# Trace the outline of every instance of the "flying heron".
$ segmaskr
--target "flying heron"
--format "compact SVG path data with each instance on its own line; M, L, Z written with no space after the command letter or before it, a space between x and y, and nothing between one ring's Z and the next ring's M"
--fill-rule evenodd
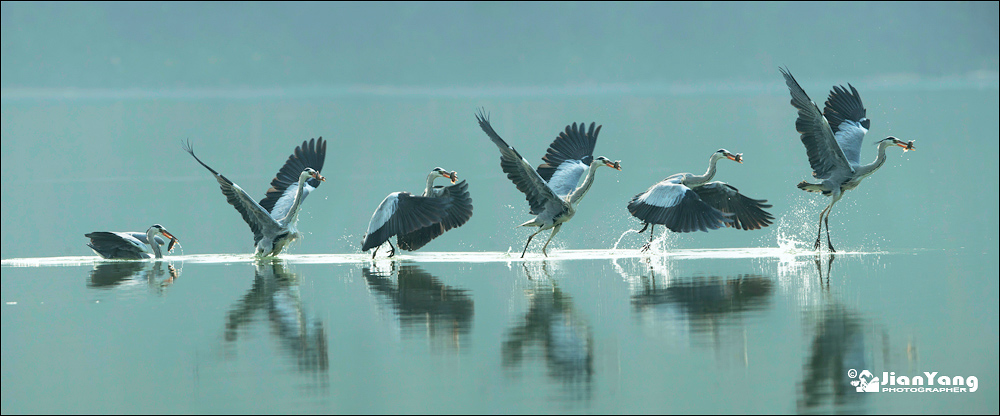
M524 193L530 206L530 213L537 217L520 225L538 227L537 231L530 235L522 252L522 259L532 238L543 230L553 229L542 250L547 258L546 247L564 224L574 216L577 206L592 185L597 168L604 165L621 171L620 161L612 161L602 156L596 158L592 155L601 126L595 127L595 123L590 123L589 130L583 123L568 125L552 143L543 159L544 163L534 170L530 163L500 137L491 126L487 115L481 110L476 116L480 126L501 152L501 168L520 191ZM576 186L585 171L586 177L582 185Z
M859 161L862 142L871 124L857 90L849 84L850 91L841 86L834 86L829 95L822 114L817 106L808 96L786 68L778 68L784 77L792 98L790 103L799 111L795 125L806 148L813 175L821 183L800 182L796 187L808 192L818 192L833 198L820 215L818 232L813 249L819 249L823 227L826 223L828 248L831 252L835 252L829 234L828 220L833 205L842 198L844 192L856 188L864 178L872 174L884 164L886 148L894 145L904 148L904 152L915 149L913 141L905 142L891 136L879 141L876 161L862 166Z
M228 203L234 206L249 226L254 235L256 257L274 256L280 254L290 242L300 237L296 225L299 209L306 196L326 179L319 173L323 166L327 145L321 137L304 142L296 148L271 182L271 187L264 198L258 203L240 187L204 163L195 154L189 141L182 147L215 176Z

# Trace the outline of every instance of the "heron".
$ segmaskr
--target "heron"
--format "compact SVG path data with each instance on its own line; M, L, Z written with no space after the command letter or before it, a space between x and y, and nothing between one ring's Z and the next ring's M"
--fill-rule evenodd
M724 226L745 230L757 230L772 224L773 216L763 209L772 207L766 200L749 198L742 194L733 186L721 181L711 181L715 175L717 162L724 158L742 164L743 159L742 154L734 154L725 149L719 149L710 156L709 167L704 175L696 175L689 173L680 173L672 175L632 198L627 207L631 215L643 221L644 225L639 234L651 226L649 241L643 246L642 251L648 250L653 240L655 225L660 223L674 232L686 232L714 230Z
M372 255L373 260L382 244L388 242L390 246L389 258L395 255L395 248L389 240L395 235L400 249L410 251L417 250L446 231L463 225L471 218L473 211L472 200L468 191L468 183L464 180L456 184L457 172L450 172L440 167L435 167L427 176L426 187L422 195L416 196L406 192L395 192L387 195L374 212L362 243L362 252L374 248ZM434 181L441 177L451 179L452 186L435 186Z
M163 255L160 246L167 243L161 236L171 239L166 252L170 252L179 240L159 224L153 224L145 233L139 232L117 232L97 231L84 235L91 240L87 245L96 253L104 259L147 259L151 258L162 259Z
M850 92L842 86L833 86L822 113L797 82L787 68L779 68L790 91L792 106L799 110L795 125L807 152L813 175L821 183L800 182L796 187L808 192L818 192L831 197L831 202L820 212L818 233L814 245L816 251L820 247L823 225L826 223L828 250L835 253L829 234L829 215L834 204L841 199L845 191L856 188L862 180L881 168L886 159L885 153L887 148L895 145L903 148L904 152L915 149L913 141L905 142L891 136L877 142L878 152L875 162L864 165L860 165L860 152L863 139L870 127L870 122L857 90L849 83Z
M327 146L325 141L321 138L305 141L296 148L271 182L271 187L264 198L257 202L239 186L200 160L195 154L190 142L183 144L183 148L199 163L214 175L229 203L239 212L254 234L255 257L267 257L279 255L290 242L301 237L296 227L297 217L301 204L309 193L326 180L320 173L324 163Z
M542 231L553 229L542 249L543 255L547 257L546 247L563 225L575 215L576 208L593 183L597 167L606 166L621 171L620 161L612 161L602 155L596 158L592 155L601 126L591 123L588 129L583 123L568 125L552 143L537 170L512 147L505 142L492 128L487 115L481 110L476 116L480 126L501 152L501 167L520 192L524 193L530 206L530 213L537 216L519 226L540 228L529 236L521 255L522 259L533 237ZM577 187L580 178L586 172L584 183Z

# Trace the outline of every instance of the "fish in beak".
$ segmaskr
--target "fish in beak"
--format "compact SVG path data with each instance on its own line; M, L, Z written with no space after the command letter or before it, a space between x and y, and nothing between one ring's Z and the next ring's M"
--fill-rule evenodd
M618 161L610 162L606 162L606 166L613 168L619 171L623 170L621 169L620 160Z
M171 252L175 245L179 243L179 240L166 230L161 228L160 232L162 234L170 239L170 243L168 245L167 252Z
M742 164L743 156L742 158L742 153L734 154L726 152L725 157L726 157L731 160Z
M322 176L318 171L314 171L312 175L312 177L321 181L326 181L325 177Z

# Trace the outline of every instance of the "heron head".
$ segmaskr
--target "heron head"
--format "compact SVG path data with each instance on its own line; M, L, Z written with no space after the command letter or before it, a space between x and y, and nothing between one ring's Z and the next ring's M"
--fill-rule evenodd
M595 159L595 160L600 162L604 165L615 169L619 171L623 170L621 168L620 161L612 161L605 157L601 156L600 156Z
M457 180L457 172L453 171L449 172L445 169L440 167L435 167L432 171L431 175L435 175L435 174L448 179L454 184Z
M743 156L742 158L742 153L734 154L725 149L720 149L713 154L713 158L718 159L725 158L742 164Z
M149 228L154 232L154 234L158 233L163 235L171 240L168 246L168 252L172 251L175 244L179 243L179 240L168 231L164 227L159 224L155 224Z
M313 178L322 181L327 180L319 172L309 167L305 168L300 176L300 180L304 180L306 179Z
M906 151L915 150L914 141L912 140L905 142L896 138L892 136L890 136L878 142L881 146L885 142L884 146L889 146L893 145L898 146L904 149L904 154Z

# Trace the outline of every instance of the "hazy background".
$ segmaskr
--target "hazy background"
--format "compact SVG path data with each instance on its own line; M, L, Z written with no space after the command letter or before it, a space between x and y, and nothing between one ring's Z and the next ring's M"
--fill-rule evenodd
M2 408L5 413L40 412L295 413L402 412L679 413L997 413L997 143L1000 108L998 3L537 3L132 4L3 3L0 72L2 156L0 257L88 256L4 263L2 285ZM828 200L795 188L811 171L778 66L787 66L813 100L821 104L834 84L857 87L873 123L860 160L873 161L876 141L889 135L916 142L916 153L890 149L885 166L837 204L830 221L837 257L792 249L812 247L817 215ZM534 164L563 127L575 121L603 124L595 154L622 161L623 172L603 168L578 211L550 246L563 257L540 261L541 233L525 262L487 253L444 258L432 252L519 251L531 230L514 228L531 217L524 197L499 169L499 153L473 119L485 107L497 132ZM670 236L661 251L642 257L593 256L577 249L639 248L646 237L623 233L640 225L624 208L631 197L672 173L705 171L710 154L721 147L744 154L744 165L721 160L717 178L774 204L775 225L756 232L725 230ZM305 201L298 226L306 235L290 254L337 254L251 263L252 233L205 170L180 148L189 138L202 159L259 199L296 144L319 135L331 142L322 173L329 179ZM456 171L468 181L475 208L471 221L428 244L412 258L371 262L357 253L371 214L390 191L420 192L435 165ZM183 256L156 262L97 262L83 235L94 230L141 231L159 222L181 239ZM979 376L980 391L961 394L853 394L847 369Z
M307 138L322 136L331 142L323 172L330 180L308 198L298 224L307 237L292 253L356 253L372 211L392 191L420 192L428 170L440 165L468 179L476 210L471 222L423 248L429 251L503 251L520 249L530 230L512 228L530 218L524 198L499 170L498 153L474 121L475 109L485 106L498 133L535 164L558 132L571 122L596 122L604 126L595 153L623 161L624 172L602 170L574 220L555 239L556 248L610 248L624 231L638 226L624 208L630 197L676 172L704 172L709 154L721 147L745 154L746 164L721 163L718 178L774 204L775 226L754 233L726 230L675 237L672 248L774 246L782 236L810 243L824 199L793 187L811 173L794 125L795 113L777 67L787 65L813 100L822 103L834 83L858 87L873 125L866 144L889 135L915 141L919 150L904 155L892 148L886 166L840 202L831 217L834 242L841 249L997 247L996 141L998 122L998 3L617 3L549 4L473 3L200 4L6 3L2 4L2 258L90 254L82 234L96 230L139 230L159 222L180 237L185 254L252 252L250 230L224 199L211 176L179 148L190 137L202 159L258 198L293 148ZM874 160L875 146L865 145L862 162ZM640 242L632 235L623 246L636 247Z

